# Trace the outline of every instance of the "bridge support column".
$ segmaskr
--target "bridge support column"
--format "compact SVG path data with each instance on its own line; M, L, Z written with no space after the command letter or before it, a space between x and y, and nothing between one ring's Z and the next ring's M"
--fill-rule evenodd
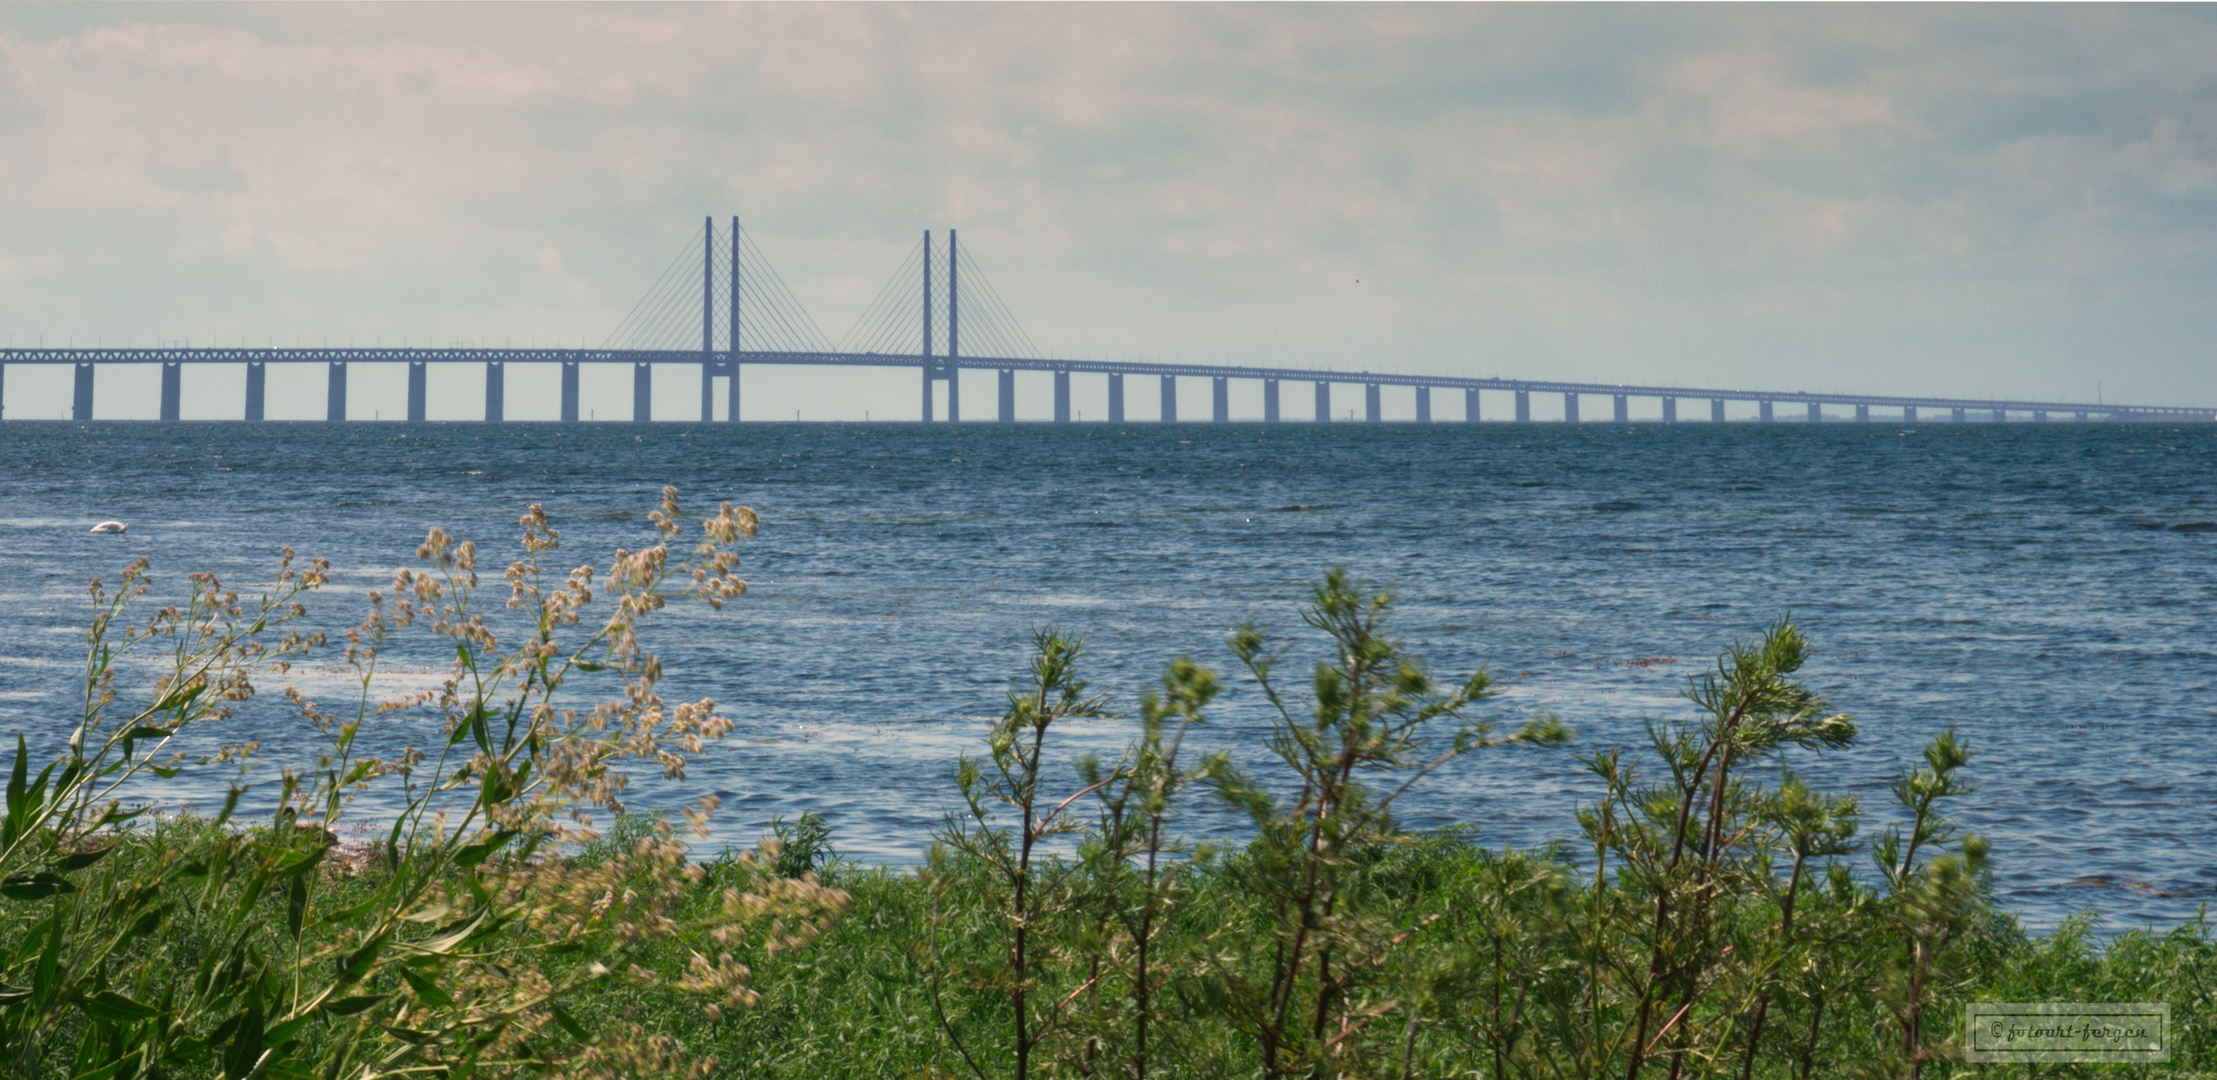
M1465 392L1465 422L1474 423L1480 421L1480 392L1474 388L1467 388Z
M1810 402L1807 407L1807 423L1818 424L1823 421L1822 404L1817 402ZM1859 416L1858 419L1867 419L1867 416Z
M1176 376L1165 375L1160 377L1160 420L1165 423L1175 423L1178 418L1177 411Z
M1067 423L1071 422L1072 414L1070 395L1070 377L1068 371L1056 371L1053 376L1054 402L1054 422Z
M407 374L408 380L407 386L406 419L410 422L424 422L427 414L427 364L423 362L410 362L408 366Z
M1377 423L1382 419L1381 396L1380 384L1370 383L1365 386L1365 421L1371 423Z
M2084 412L2078 412L2074 414L2074 422L2083 423L2088 422L2088 413Z
M1108 422L1121 424L1125 421L1124 376L1118 372L1107 375L1108 385Z
M160 418L164 421L176 421L180 419L181 411L181 363L163 363L162 368L162 376L160 410Z
M344 422L347 414L347 366L345 362L333 362L328 365L327 380L327 422Z
M1913 424L1918 422L1918 410L1916 406L1903 406L1902 422L1906 424Z
M1661 397L1662 423L1677 423L1677 399L1673 397Z
M1011 369L1005 369L998 372L998 421L1005 424L1015 422L1015 372Z
M1520 390L1515 392L1514 399L1514 418L1516 423L1529 423L1531 419L1529 391Z
M713 395L715 373L717 365L712 361L704 360L700 365L700 422L705 423L713 422Z
M1763 423L1770 423L1774 421L1774 415L1773 402L1765 400L1759 403L1759 421Z
M1619 394L1613 397L1613 421L1617 423L1625 423L1629 422L1628 396Z
M94 364L79 363L75 365L72 407L72 419L78 421L90 421L93 415Z
M484 418L486 422L504 422L504 362L488 362L486 366L485 379L485 399Z
M1967 421L1967 410L1960 408L1955 408L1951 410L1951 418L1954 423L1962 423Z
M1331 409L1330 392L1330 383L1323 381L1319 381L1314 384L1315 414L1315 420L1319 423L1330 423L1333 418Z
M0 390L0 419L4 419L5 414L4 407L4 390ZM0 387L4 387L4 382L5 364L0 364Z
M580 364L576 362L564 362L561 367L561 422L574 423L580 421Z
M1416 422L1421 423L1431 423L1430 387L1419 386L1415 388Z
M953 366L951 348L950 349L949 365L946 369L945 379L947 387L947 420L951 423L960 422L959 393L959 368Z
M652 363L634 363L633 422L647 422L651 420L652 404L651 392L652 386Z
M1866 423L1870 422L1870 413L1868 405L1857 405L1855 415L1856 422L1861 423Z
M2007 418L2006 411L2001 409L1995 409L1991 411L1991 421L1995 423L2007 423Z
M2048 421L2048 414L2044 411L2035 411L2033 414L2033 421L2037 423L2044 423Z
M1280 384L1278 379L1264 379L1264 419L1266 423L1277 423L1281 422L1280 399Z
M1564 422L1571 424L1576 424L1580 422L1579 402L1579 395L1575 393L1566 393L1563 395L1564 401Z
M733 353L734 358L726 366L728 376L727 395L727 423L738 424L741 418L741 389L740 364L736 357L738 349L734 348Z
M1213 377L1212 382L1212 422L1219 423L1229 422L1228 386L1228 377Z
M922 379L921 421L928 424L934 420L934 399L933 376L929 357L927 353ZM927 291L927 305L930 296Z
M246 368L246 379L244 413L243 419L250 422L262 422L265 418L267 364L263 363L247 363Z
M1723 399L1711 399L1711 423L1722 423L1726 421L1725 403Z

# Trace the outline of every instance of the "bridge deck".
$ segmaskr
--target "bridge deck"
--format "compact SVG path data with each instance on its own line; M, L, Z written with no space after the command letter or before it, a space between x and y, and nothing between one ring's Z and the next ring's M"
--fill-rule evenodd
M2217 420L2217 408L2029 400L1828 393L1703 387L1612 384L1319 369L1067 359L963 356L953 363L967 369L1252 379L1494 391L1901 408L2087 414L2143 419ZM0 364L149 364L390 363L725 364L735 359L743 364L902 367L945 366L948 358L905 354L818 352L503 348L267 348L0 348Z

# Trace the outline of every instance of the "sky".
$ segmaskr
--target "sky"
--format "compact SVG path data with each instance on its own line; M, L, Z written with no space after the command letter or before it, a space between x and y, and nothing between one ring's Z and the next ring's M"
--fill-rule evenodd
M831 339L841 337L926 230L954 229L1033 340L1048 354L1699 386L2217 405L2217 10L2206 6L1004 5L8 5L0 14L0 336L14 343L601 343L701 225L735 215ZM896 419L918 411L915 371L747 369L748 418ZM5 372L6 416L51 416L68 409L67 372L17 366ZM99 415L154 415L152 369L103 369ZM187 379L186 416L238 416L242 372L212 368ZM273 373L270 415L321 416L321 371ZM383 417L402 407L402 374L378 368L356 374L351 408ZM551 374L510 373L510 417L553 415ZM481 374L436 372L434 416L471 414ZM658 378L656 412L686 416L696 375ZM628 372L590 374L587 397L628 413ZM990 408L991 373L964 380L968 416ZM1044 375L1022 382L1025 415L1046 409ZM1080 380L1078 410L1101 407L1095 378Z

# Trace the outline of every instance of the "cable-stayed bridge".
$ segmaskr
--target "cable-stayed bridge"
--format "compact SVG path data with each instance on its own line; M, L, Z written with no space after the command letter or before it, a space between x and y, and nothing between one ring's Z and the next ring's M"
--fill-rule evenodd
M72 365L72 420L94 420L94 373L100 365L158 365L161 379L160 419L178 420L186 365L245 365L244 420L264 419L267 364L326 364L326 420L347 420L347 374L353 363L407 364L407 419L422 422L427 412L429 364L485 365L485 421L504 421L507 364L557 364L561 380L561 421L580 419L582 366L627 363L633 370L631 421L650 421L655 367L693 368L700 378L700 422L737 421L741 413L741 369L747 364L903 368L920 371L920 417L961 420L960 369L998 372L997 420L1015 421L1017 371L1052 373L1055 422L1071 421L1071 377L1105 375L1109 423L1125 422L1125 379L1156 377L1161 421L1178 421L1177 379L1211 379L1213 421L1229 421L1230 380L1260 380L1265 422L1282 420L1281 383L1310 383L1316 422L1333 420L1333 387L1362 388L1365 420L1382 420L1384 387L1411 389L1418 423L1434 421L1433 391L1462 391L1461 421L1479 421L1485 391L1511 395L1510 420L1531 421L1531 395L1562 395L1562 419L1579 423L1583 397L1610 398L1610 421L1628 422L1630 398L1659 399L1663 422L1676 422L1681 401L1708 402L1707 421L1724 422L1727 402L1755 403L1758 420L1790 419L1795 405L1808 422L1821 421L1825 405L1853 408L1856 421L1938 418L2003 422L2015 419L2214 421L2217 408L1612 384L1292 368L1054 358L1041 353L950 229L942 252L928 230L847 333L834 342L821 331L736 220L720 231L711 217L599 348L380 347L300 347L0 348L0 417L4 417L6 365Z

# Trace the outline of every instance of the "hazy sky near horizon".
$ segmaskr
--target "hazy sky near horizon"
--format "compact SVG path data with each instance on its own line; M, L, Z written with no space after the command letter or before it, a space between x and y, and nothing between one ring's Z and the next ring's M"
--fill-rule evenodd
M831 338L846 330L925 229L955 228L1032 337L1049 353L1695 385L2092 399L2217 405L2217 10L2206 6L724 5L8 5L0 8L0 327L13 342L600 342L709 215L737 215ZM749 373L766 415L915 411L913 373ZM9 369L8 416L66 408L65 376ZM152 411L152 390L102 375L103 415ZM320 385L273 385L272 414L320 410ZM187 411L236 414L235 390L196 380Z

